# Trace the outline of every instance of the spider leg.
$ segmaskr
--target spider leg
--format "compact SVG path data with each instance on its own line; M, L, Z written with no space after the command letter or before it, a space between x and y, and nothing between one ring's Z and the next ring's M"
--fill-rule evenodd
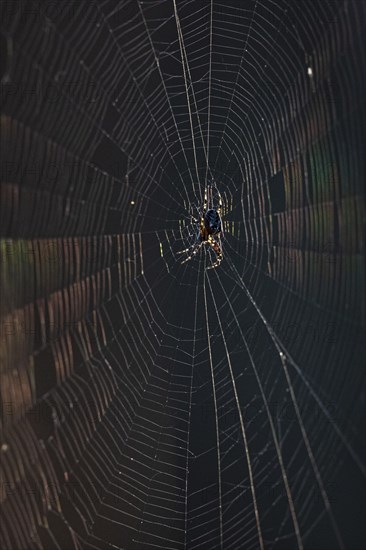
M192 246L183 250L177 252L176 254L182 254L190 251L193 245Z
M223 257L221 246L221 240L219 237L217 241L215 239L210 236L208 242L209 244L213 249L216 255L216 261L210 266L206 269L213 269L217 267L221 264Z
M181 263L182 265L187 262L191 260L197 253L198 251L201 247L203 243L198 243L200 244L195 243L193 246L193 250L191 254L184 260ZM189 248L185 250L187 251L191 250ZM184 252L186 251L181 251Z

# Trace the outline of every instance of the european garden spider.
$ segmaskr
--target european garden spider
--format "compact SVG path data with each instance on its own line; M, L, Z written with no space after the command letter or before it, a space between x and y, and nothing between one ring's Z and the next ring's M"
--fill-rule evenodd
M183 264L187 262L193 258L204 244L211 246L216 255L216 261L206 269L212 269L219 266L223 258L220 235L222 228L221 216L222 204L221 194L218 191L218 204L216 208L213 203L212 185L205 188L204 202L202 215L200 219L194 221L198 224L199 222L199 231L196 240L193 245L177 253L180 254L189 253L188 257L181 262Z

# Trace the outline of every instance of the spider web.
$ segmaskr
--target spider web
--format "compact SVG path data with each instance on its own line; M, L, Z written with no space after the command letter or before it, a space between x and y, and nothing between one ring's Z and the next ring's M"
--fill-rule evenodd
M2 2L1 47L6 64L2 74L1 359L1 547L8 549L241 549L364 548L365 542L364 383L362 329L364 325L364 161L365 3L354 0L245 0L189 0L22 2ZM222 263L218 269L206 270L216 257L212 249L203 246L194 258L182 265L180 251L194 244L205 188L212 181L223 198Z

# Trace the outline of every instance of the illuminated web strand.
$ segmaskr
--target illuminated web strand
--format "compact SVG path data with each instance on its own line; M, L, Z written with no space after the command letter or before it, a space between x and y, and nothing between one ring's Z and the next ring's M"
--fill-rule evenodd
M304 441L314 473L320 488L325 507L329 515L338 540L339 545L342 550L344 549L344 545L330 505L329 499L324 486L310 443L307 433L305 429L291 380L287 369L286 360L287 356L280 349L285 349L283 345L279 346L277 342L279 337L274 338L269 324L256 303L234 267L234 269L247 295L271 336L280 358L285 374L291 397Z
M257 525L260 550L264 550L264 544L260 521L255 489L254 482L247 437L242 412L240 406L239 398L237 390L229 353L223 330L222 325L215 298L209 278L208 277L208 282L218 321L224 345L230 373L236 405L238 412L242 435L245 447L246 458L248 469L254 509Z
M187 80L185 64L183 51L184 47L182 32L179 19L176 3L176 0L173 0L174 4L174 11L176 22L181 53L182 66L183 70L185 86L187 101L191 131L192 142L197 181L199 184L200 196L202 200L202 193L201 189L197 158L196 146L194 133L192 116L190 100L188 87Z
M207 185L207 171L209 170L211 174L211 178L213 179L213 175L210 168L208 160L208 151L207 146L204 139L202 127L200 114L198 109L194 87L194 83L192 78L188 60L187 51L184 42L182 31L177 13L176 15L179 26L178 31L179 31L181 51L182 65L184 69L184 62L185 59L185 64L188 74L190 85L192 91L192 95L195 108L195 112L198 122L199 129L202 142L203 152L206 162L206 168L205 185ZM185 73L184 76L186 85L187 95L187 100L190 106L190 102L188 90L188 84L187 79ZM193 120L191 115L191 120L192 136L193 134ZM210 72L211 70L212 60L210 54ZM211 28L210 35L212 41L212 26ZM212 10L211 12L211 25L212 23ZM202 200L202 194L200 190L200 195ZM210 98L209 100L209 109L210 107ZM195 155L197 151L194 149ZM183 53L184 55L184 60L183 59ZM209 127L208 130L209 133Z
M187 158L186 153L178 128L176 120L169 98L168 92L166 87L164 78L161 71L160 65L156 57L155 51L153 43L142 8L140 2L138 3L140 11L142 17L152 50L154 54L159 73L164 89L168 102L174 123L176 130L181 146L185 160L187 166L189 171L193 191L194 193L194 182L189 163Z
M228 304L233 314L243 341L253 369L267 413L268 419L270 424L271 432L275 446L281 470L282 476L286 491L295 532L299 550L303 550L304 547L300 532L299 525L296 513L293 499L281 451L273 420L260 378L259 377L256 366L253 360L249 347L243 334L240 326L237 322L236 317L232 309L229 300ZM219 277L218 279L221 285Z
M222 506L221 462L220 453L220 442L218 422L217 403L216 397L215 380L213 362L210 339L210 329L209 324L207 304L206 283L206 279L204 276L203 287L204 294L205 312L206 320L207 340L210 364L214 406L215 416L216 433L217 453L218 475L218 482L219 504L219 518L220 540L220 546L222 550L224 542L223 539L223 529Z
M207 185L207 180L209 167L210 133L211 106L211 91L212 69L212 64L213 42L213 0L211 0L210 9L210 49L209 72L209 79L208 102L208 110L207 129L207 133L206 156L206 166L205 185Z
M191 382L190 389L188 422L187 443L186 473L185 488L185 525L184 546L186 550L188 543L188 488L189 466L189 456L190 452L189 448L190 442L190 423L192 411L193 384L194 372L195 350L196 342L194 338L192 341L192 359ZM196 289L195 303L194 314L194 331L196 331L197 325L198 296L199 288L198 282L197 280Z

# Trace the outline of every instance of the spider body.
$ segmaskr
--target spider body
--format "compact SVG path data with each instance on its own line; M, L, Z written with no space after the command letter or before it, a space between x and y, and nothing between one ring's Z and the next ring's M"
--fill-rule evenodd
M218 192L218 205L215 207L213 203L213 198L212 187L210 187L205 189L203 212L200 219L195 221L199 224L199 231L195 243L190 247L180 252L181 253L190 253L186 259L182 261L182 264L192 259L198 252L202 245L206 245L211 246L216 255L216 261L210 266L207 269L215 268L219 266L222 260L223 255L222 254L220 234L222 229L221 214L222 203L220 194Z
M208 235L218 235L221 231L221 218L219 213L216 209L212 208L206 211L204 218L204 224L205 232L207 235L206 239L202 240L207 240Z

